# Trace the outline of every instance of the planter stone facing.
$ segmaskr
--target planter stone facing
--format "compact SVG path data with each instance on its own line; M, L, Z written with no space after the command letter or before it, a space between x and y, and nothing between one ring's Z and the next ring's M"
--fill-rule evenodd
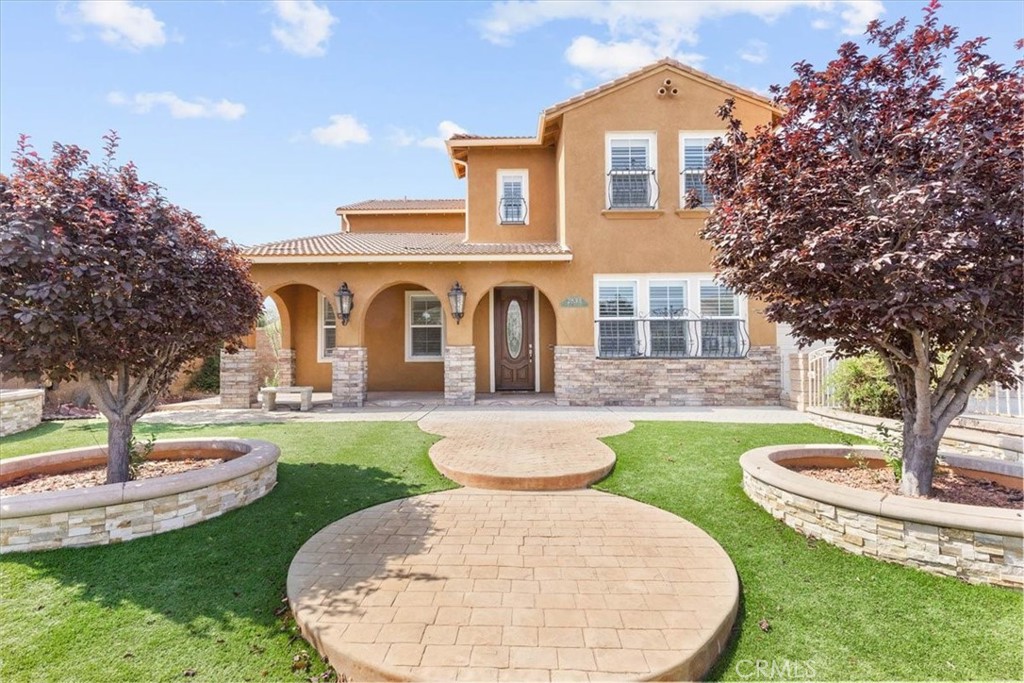
M179 458L197 457L232 458L221 464L169 476L69 490L4 496L0 500L0 553L110 544L181 528L218 516L230 510L247 505L270 492L276 483L279 448L272 443L249 439L162 440L155 445L154 455L174 453ZM101 447L89 447L0 460L0 481L9 481L31 473L58 473L106 463L106 449Z
M44 397L44 391L40 389L22 389L24 390L0 391L0 437L11 435L31 429L41 423Z
M957 578L973 583L985 583L1019 588L1024 587L1024 511L964 505L871 492L824 482L788 469L779 464L787 460L821 457L842 457L853 451L868 458L880 458L878 450L863 446L843 447L810 445L765 447L749 451L740 458L745 493L773 516L804 535L819 539L853 553L917 568L930 573ZM985 459L973 458L957 464L973 469L985 467Z

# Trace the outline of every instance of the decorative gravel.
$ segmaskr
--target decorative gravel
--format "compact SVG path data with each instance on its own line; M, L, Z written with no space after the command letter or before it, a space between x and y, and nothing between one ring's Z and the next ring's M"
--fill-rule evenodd
M0 489L6 495L11 495L66 490L96 486L106 484L106 469L104 465L57 474L36 474L18 478L5 485L0 485ZM165 476L213 466L222 463L224 459L183 459L179 460L152 460L143 462L135 479L144 479Z
M931 498L943 502L1013 509L1021 509L1024 496L1021 491L1008 488L991 481L970 478L941 467L934 476ZM857 467L843 468L826 468L794 466L789 468L802 474L833 483L859 489L898 495L898 484L892 471L888 468L874 469Z

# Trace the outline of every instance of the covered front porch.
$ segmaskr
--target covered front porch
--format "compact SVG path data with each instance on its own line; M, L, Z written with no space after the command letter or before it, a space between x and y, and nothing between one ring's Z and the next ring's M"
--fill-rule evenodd
M368 296L357 274L332 291L311 284L290 282L265 291L276 308L280 335L275 346L255 335L250 348L222 358L222 406L247 408L257 403L259 386L313 386L315 405L388 407L454 405L554 405L554 362L557 322L555 308L540 287L522 280L498 281L484 286L470 274L462 280L449 280L446 288L439 277L402 280L375 285Z

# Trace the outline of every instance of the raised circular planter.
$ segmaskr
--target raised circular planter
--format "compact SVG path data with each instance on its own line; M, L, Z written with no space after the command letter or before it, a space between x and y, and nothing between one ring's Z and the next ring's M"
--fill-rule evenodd
M211 458L224 459L224 463L183 473L122 483L59 491L0 496L0 553L115 543L189 526L251 503L270 492L276 484L279 448L270 442L249 439L208 438L158 441L150 457L157 459ZM106 448L97 446L44 453L0 461L0 484L34 473L59 473L106 464Z
M789 469L781 465L825 465L842 462L851 451L871 461L883 460L877 449L864 446L787 445L750 450L740 458L745 494L774 516L801 533L830 543L851 552L918 568L931 573L959 578L974 583L986 583L1017 587L1024 587L1024 511L958 504L872 492L826 482ZM967 476L984 476L1021 486L1020 464L963 456L943 456L954 470Z

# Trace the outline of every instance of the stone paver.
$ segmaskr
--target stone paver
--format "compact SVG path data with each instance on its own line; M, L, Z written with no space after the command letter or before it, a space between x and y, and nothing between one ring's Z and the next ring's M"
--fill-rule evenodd
M345 517L317 533L298 552L288 572L288 597L301 630L338 671L353 680L450 680L501 681L695 679L701 677L719 656L736 615L739 585L732 563L715 541L694 525L667 512L631 500L590 490L558 492L502 492L465 488L386 503Z
M615 464L615 453L597 438L623 433L632 429L632 423L621 417L607 413L567 414L539 411L433 412L419 421L420 429L446 437L432 446L429 455L436 468L444 475L463 485L481 488L507 490L560 490L582 488L606 476Z

